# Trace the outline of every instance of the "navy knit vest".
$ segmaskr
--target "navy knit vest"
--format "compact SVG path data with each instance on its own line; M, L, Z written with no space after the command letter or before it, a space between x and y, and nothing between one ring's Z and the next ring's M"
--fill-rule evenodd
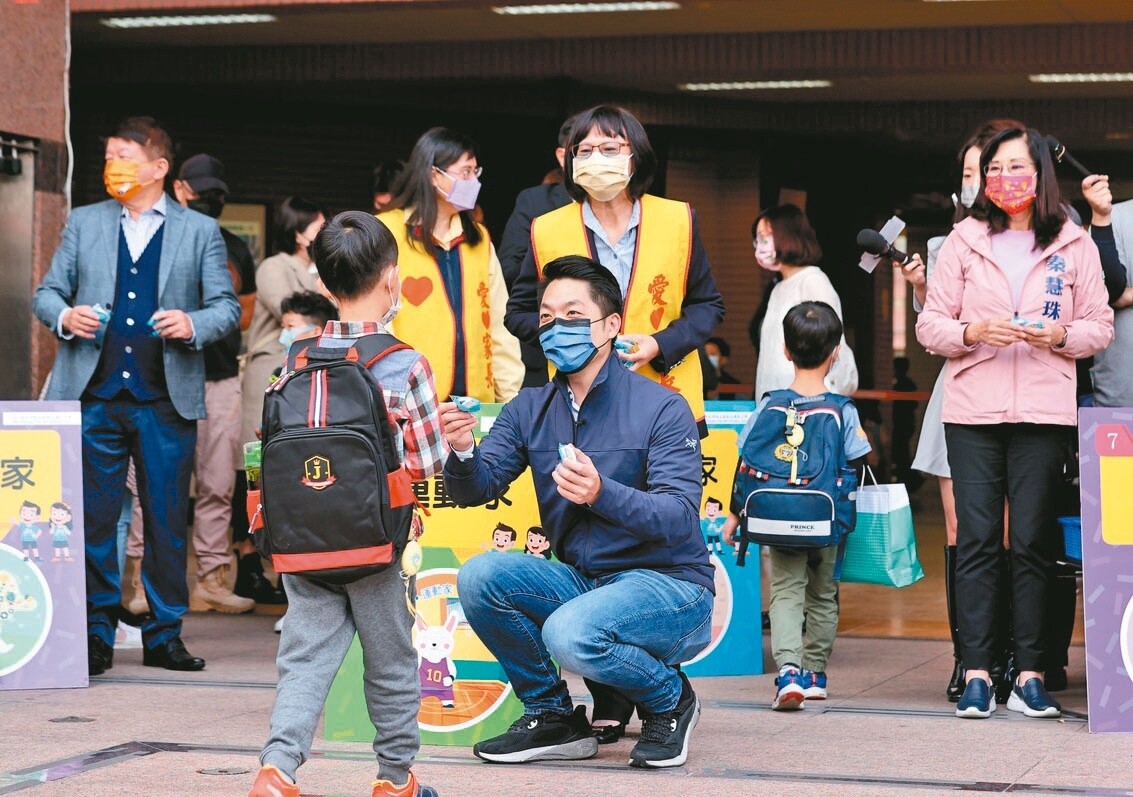
M88 387L88 392L102 399L113 399L124 389L137 400L146 401L169 398L164 373L162 338L153 335L147 322L158 307L158 279L164 229L164 223L153 236L136 263L132 259L124 234L119 230L118 258L115 297L98 368Z

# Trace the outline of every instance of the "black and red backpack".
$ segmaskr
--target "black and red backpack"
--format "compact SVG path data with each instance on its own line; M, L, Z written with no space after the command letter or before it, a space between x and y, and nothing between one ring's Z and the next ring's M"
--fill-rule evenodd
M371 334L353 340L348 348L318 347L318 338L297 341L290 349L284 375L266 390L262 422L262 467L260 507L264 529L255 535L257 547L279 573L290 573L342 585L381 571L398 561L410 534L414 497L407 471L401 465L395 436L381 387L370 369L391 352L412 349L389 334Z

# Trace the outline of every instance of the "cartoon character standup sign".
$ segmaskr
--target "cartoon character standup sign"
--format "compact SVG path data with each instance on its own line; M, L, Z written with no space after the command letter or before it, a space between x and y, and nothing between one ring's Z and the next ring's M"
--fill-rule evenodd
M449 614L443 626L430 626L419 613L415 617L415 643L418 653L418 669L422 700L431 697L438 699L444 708L454 708L456 667L452 657L455 646L454 631L460 616L454 612Z
M702 535L709 551L718 554L722 554L722 532L726 519L722 514L723 504L717 498L709 497L705 504L704 515L700 520Z

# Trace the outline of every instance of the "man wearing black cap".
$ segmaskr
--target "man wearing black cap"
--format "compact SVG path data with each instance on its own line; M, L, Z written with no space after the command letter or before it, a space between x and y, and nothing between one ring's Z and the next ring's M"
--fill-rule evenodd
M141 572L151 614L142 624L143 665L185 671L203 670L206 661L189 653L181 638L183 616L187 608L186 559L189 491L198 420L205 417L203 348L237 328L241 311L225 266L224 244L216 223L169 200L163 186L174 158L171 137L151 117L133 117L122 122L105 143L104 185L111 199L72 210L48 272L32 300L36 316L58 337L58 351L46 399L81 401L84 516L89 675L100 675L113 666L113 643L121 596L117 557L117 529L130 457L135 460L146 547Z
M241 239L221 227L227 251L227 264L242 311L240 327L204 349L206 418L198 422L195 474L198 485L194 511L193 540L197 558L197 582L191 594L191 608L233 613L251 612L256 605L253 599L235 594L229 587L228 575L232 559L229 532L232 516L232 499L240 457L241 383L237 358L241 343L241 329L247 328L255 298L255 267L250 251ZM229 193L223 163L204 153L191 156L183 163L173 184L174 194L180 204L213 218L219 217Z

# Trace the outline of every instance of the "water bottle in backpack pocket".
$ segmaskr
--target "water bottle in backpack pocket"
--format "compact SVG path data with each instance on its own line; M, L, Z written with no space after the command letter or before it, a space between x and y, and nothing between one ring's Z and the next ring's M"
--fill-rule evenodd
M396 561L408 539L414 502L411 484L400 462L381 387L369 369L389 352L409 348L389 335L371 335L352 341L350 348L319 348L314 340L293 344L286 374L268 389L264 403L261 484L263 531L256 535L257 546L278 572L302 575L332 583L347 583L383 570Z
M852 400L831 393L808 398L790 390L768 392L767 400L742 447L733 489L733 509L739 516L740 553L736 563L742 566L749 543L780 547L801 548L835 546L853 529L858 476L846 463L842 409Z

